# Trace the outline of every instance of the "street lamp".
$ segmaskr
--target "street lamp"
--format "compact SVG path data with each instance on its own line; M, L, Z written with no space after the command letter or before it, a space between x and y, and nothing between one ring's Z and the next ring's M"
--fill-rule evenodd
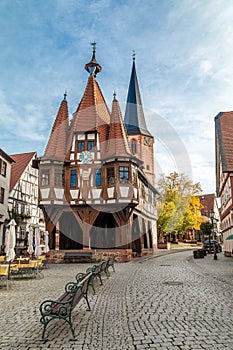
M212 234L213 236L214 222L215 218L215 214L213 210L214 209L211 209L209 215L210 220L211 220L212 230ZM217 248L215 242L213 242L214 244L214 260L217 260ZM209 234L209 252L211 252L211 246L210 231Z

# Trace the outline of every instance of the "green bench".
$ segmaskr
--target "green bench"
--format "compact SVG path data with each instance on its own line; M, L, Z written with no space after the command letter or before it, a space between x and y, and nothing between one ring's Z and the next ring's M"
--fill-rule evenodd
M72 322L71 315L74 309L83 298L85 299L90 312L90 305L88 299L88 287L93 276L92 272L89 273L83 275L81 279L80 277L77 282L70 282L66 284L65 288L65 292L56 300L46 300L42 302L39 309L41 314L40 322L43 324L42 341L45 342L48 340L45 336L45 332L48 324L55 319L59 319L63 320L69 324L72 333L72 337L70 340L74 341L77 340L75 336L74 329Z
M107 278L111 277L110 276L109 267L113 267L112 268L115 273L114 260L115 262L115 256L113 256L105 260L104 260L98 264L96 264L92 266L87 268L86 273L92 273L92 277L90 283L92 287L94 296L96 294L94 285L94 281L97 277L99 279L100 283L100 285L103 285L101 274L102 276L102 273L105 273ZM83 277L84 273L78 273L76 276L76 280L79 281L79 279Z

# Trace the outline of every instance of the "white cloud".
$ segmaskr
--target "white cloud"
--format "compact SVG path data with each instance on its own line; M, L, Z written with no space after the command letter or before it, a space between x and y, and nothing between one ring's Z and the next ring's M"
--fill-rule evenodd
M214 168L214 117L220 110L233 110L233 83L231 78L233 74L233 67L232 63L233 51L232 41L233 33L232 19L233 15L233 4L226 0L207 1L195 0L183 0L173 3L167 0L160 2L151 0L145 1L136 0L133 7L129 0L115 2L104 0L87 2L83 0L54 1L50 4L42 2L23 4L17 1L13 8L7 0L0 2L1 17L0 60L1 74L0 95L1 147L12 153L20 146L22 151L38 150L40 154L44 148L64 92L68 91L69 112L72 113L77 107L85 88L87 75L82 68L91 56L90 42L97 41L97 59L104 68L98 78L104 96L110 106L112 98L112 94L115 89L119 101L125 102L131 67L131 50L136 49L136 65L144 108L159 114L168 122L182 142L190 159L193 177L197 181L201 180L204 189L215 189ZM171 169L181 160L177 152L168 154L172 144L172 136L167 132L168 141L161 142L160 148L155 150L160 169ZM155 137L159 138L158 124L148 117L148 127Z
M209 60L203 60L202 62L201 60L200 67L200 75L202 78L204 74L204 76L209 76L213 74L212 70L213 66L211 61Z

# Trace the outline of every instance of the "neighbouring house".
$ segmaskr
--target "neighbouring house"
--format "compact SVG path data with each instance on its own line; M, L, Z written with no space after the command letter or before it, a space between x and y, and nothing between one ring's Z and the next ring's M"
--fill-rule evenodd
M225 255L229 256L233 255L233 239L226 240L229 236L233 234L233 112L220 112L215 118L215 128L216 134L215 133L216 148L216 187L217 195L221 200L221 206L220 211L222 234L224 245L224 249Z
M22 255L25 251L27 247L27 233L30 226L34 227L39 223L41 231L44 231L44 220L42 211L38 206L38 169L36 160L37 156L37 152L30 152L28 153L16 154L9 156L13 159L14 163L12 164L8 204L9 218L14 218L17 224L16 229L16 253Z
M96 77L102 68L96 60L94 45L92 60L84 66L89 75L86 87L80 102L70 122L66 94L60 105L44 154L40 159L39 169L40 175L40 206L43 210L46 222L46 228L50 236L50 257L55 261L61 261L67 251L83 251L95 254L117 254L119 260L129 261L133 256L139 256L155 251L157 244L156 224L157 220L156 201L157 192L154 186L154 153L153 149L154 139L147 127L142 105L134 58L129 86L125 116L123 120L119 103L114 92L111 111L108 107L98 83Z
M221 228L221 222L219 209L217 199L215 193L210 193L212 194L203 194L199 196L201 205L202 205L201 214L203 217L203 221L208 221L213 224L212 239L216 239L220 242L222 241ZM202 237L201 239L202 241L207 237Z
M1 149L0 150L0 248L2 252L4 244L5 238L5 234L6 228L9 222L8 205L8 200L10 187L11 167L13 162L14 164L14 160L7 154Z

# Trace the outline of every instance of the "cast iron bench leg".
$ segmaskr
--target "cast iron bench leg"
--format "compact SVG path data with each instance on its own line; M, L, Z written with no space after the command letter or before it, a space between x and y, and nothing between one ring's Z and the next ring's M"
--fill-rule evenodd
M71 319L71 314L68 321L67 319L68 324L69 323L73 338L68 339L71 341L77 341L77 339L75 335L74 330Z

